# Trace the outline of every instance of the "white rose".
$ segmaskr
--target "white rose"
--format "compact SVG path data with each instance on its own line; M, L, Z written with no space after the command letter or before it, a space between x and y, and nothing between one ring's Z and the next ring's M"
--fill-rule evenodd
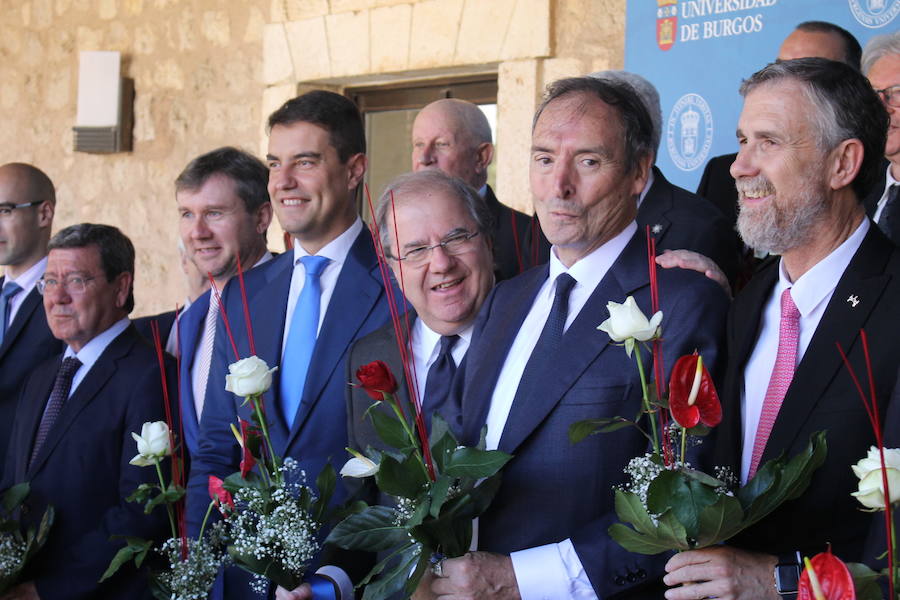
M857 492L852 493L865 507L876 510L885 508L883 484L880 455L878 448L873 446L865 457L852 467L854 473L860 480ZM900 502L900 449L886 449L884 451L886 471L890 493L890 503L895 504Z
M352 458L347 461L340 471L340 475L344 477L352 477L359 478L368 477L376 474L379 469L379 465L365 456L360 455Z
M162 421L143 423L140 436L132 431L132 437L137 443L138 454L128 462L135 466L154 466L159 459L172 453L170 442L170 432L166 423Z
M598 326L598 329L607 333L614 342L626 342L630 339L645 342L660 336L659 326L663 316L661 311L657 311L649 321L638 307L633 297L629 295L624 303L608 302L607 307L610 317ZM629 345L633 345L633 340Z
M229 372L226 376L225 390L240 396L260 395L268 390L272 382L272 374L278 367L269 369L267 363L256 356L251 356L229 365Z

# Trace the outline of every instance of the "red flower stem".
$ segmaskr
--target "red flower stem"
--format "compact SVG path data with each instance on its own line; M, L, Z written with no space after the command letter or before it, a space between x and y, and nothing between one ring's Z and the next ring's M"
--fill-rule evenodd
M237 265L237 271L245 321L247 332L250 351L251 355L256 355L256 352L248 302L245 285L243 271L239 255L236 255Z
M660 310L656 257L656 242L651 234L650 227L646 225L645 230L648 249L648 271L650 287L651 305L651 316ZM660 339L654 339L652 343L653 370L655 387L658 401L662 401L664 394L663 386L665 381L663 364L662 345ZM674 459L668 427L668 415L666 410L660 410L660 431L662 438L662 453L665 466L672 465ZM683 435L682 448L685 441ZM682 449L682 462L684 453Z
M214 280L212 274L208 272L207 274L211 285L211 289L219 306L219 310L225 326L227 335L235 356L235 360L240 360L240 355L235 341L227 314L218 289L217 288Z

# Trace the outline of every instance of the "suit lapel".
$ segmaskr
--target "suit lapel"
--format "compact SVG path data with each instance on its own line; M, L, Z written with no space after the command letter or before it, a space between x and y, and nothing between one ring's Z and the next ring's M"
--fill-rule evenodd
M111 343L94 364L71 396L65 403L48 436L28 473L32 475L40 469L63 437L76 420L79 413L95 398L106 383L117 370L116 364L119 359L130 351L138 335L131 324L127 329L116 338Z
M182 424L189 449L195 451L197 447L199 417L196 413L193 391L193 380L191 374L198 344L200 340L209 306L209 302L211 291L207 291L196 300L177 320L177 331L180 357L179 372L180 397L182 416Z
M658 247L671 225L671 221L666 217L666 213L672 209L674 203L672 187L657 167L653 167L654 181L640 205L637 218L642 233L648 225Z
M5 355L12 346L16 339L23 330L25 325L30 319L36 310L43 310L42 299L35 286L26 297L16 314L15 318L9 325L9 327L4 337L3 343L0 347L0 361ZM0 289L4 283L0 280Z
M797 368L769 438L762 460L768 460L785 448L791 447L798 432L843 365L836 347L837 342L849 354L859 337L859 331L866 323L890 279L884 272L885 262L890 255L890 246L882 240L876 226L870 224L870 230L840 280L804 355ZM851 295L858 302L854 305L850 299Z
M357 237L343 265L326 311L311 360L304 387L302 400L287 440L287 446L294 441L310 413L319 401L325 388L361 327L384 291L376 270L377 263L369 232L364 228Z

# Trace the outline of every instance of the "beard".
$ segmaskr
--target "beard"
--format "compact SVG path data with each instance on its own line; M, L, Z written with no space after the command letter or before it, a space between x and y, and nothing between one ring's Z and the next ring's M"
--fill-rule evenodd
M804 174L800 186L800 190L793 200L780 200L774 187L765 176L737 180L736 185L740 198L747 192L763 192L767 195L773 193L773 200L759 205L749 205L740 200L737 227L743 242L752 249L778 255L810 242L815 234L817 224L828 209L827 195L824 182L817 178L820 171L817 165Z

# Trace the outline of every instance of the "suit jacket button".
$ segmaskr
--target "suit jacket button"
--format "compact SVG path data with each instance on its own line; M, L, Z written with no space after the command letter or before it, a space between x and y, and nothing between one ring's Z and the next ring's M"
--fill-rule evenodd
M636 572L636 576L640 579L643 579L647 577L647 574L645 570L641 568Z
M615 584L619 586L624 586L626 582L626 578L620 575L615 577L614 582Z
M629 572L627 576L627 581L630 583L635 583L638 579L639 578L637 574L633 572Z

